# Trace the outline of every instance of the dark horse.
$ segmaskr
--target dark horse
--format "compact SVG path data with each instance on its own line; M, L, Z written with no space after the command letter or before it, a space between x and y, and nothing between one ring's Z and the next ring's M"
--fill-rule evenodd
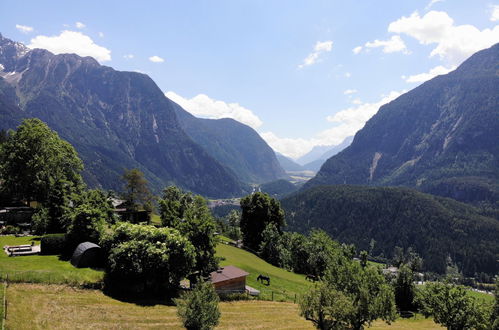
M310 274L307 274L305 278L307 280L314 282L318 280L318 276Z
M270 277L262 275L261 273L257 278L257 282L258 281L262 282L263 285L263 281L266 281L267 282L266 286L270 285Z

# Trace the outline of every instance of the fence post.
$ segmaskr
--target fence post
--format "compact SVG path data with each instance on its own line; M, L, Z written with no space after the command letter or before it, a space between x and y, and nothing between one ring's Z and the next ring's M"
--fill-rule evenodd
M274 293L275 292L271 291L272 295L272 299L270 300L274 301Z
M296 305L296 294L295 292L294 298L294 302Z

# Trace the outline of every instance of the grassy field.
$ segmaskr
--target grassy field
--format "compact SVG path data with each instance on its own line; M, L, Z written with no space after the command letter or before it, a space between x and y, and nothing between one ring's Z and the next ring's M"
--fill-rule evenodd
M181 324L176 315L176 308L172 306L159 305L151 306L142 306L113 299L96 290L83 290L61 285L19 284L11 284L7 290L8 304L7 329L166 329L182 329ZM298 305L290 303L263 301L240 301L219 303L222 315L218 329L313 329L312 324L299 316ZM440 329L433 321L419 317L414 320L398 320L389 326L383 322L376 322L371 328L376 329L415 329Z
M312 284L305 280L305 276L293 273L274 266L266 262L253 254L241 249L221 243L217 247L217 256L221 256L225 258L221 263L222 266L233 265L242 269L250 273L246 280L246 284L261 291L261 299L272 299L272 292L274 292L274 300L294 301L295 297L307 291ZM256 281L256 279L260 274L271 277L270 286L268 286Z
M95 283L101 281L103 277L103 272L97 270L86 268L75 268L69 262L60 260L58 256L40 256L42 255L26 256L10 257L2 250L0 253L0 280L8 276L10 281L41 283L61 283L76 285L81 285L87 283ZM0 247L7 245L31 244L35 240L35 244L39 244L39 237L33 237L0 236Z
M8 303L7 329L140 329L183 329L176 315L176 308L172 306L159 305L151 306L144 306L118 301L104 295L101 291L93 290L81 290L59 285L19 284L10 285L7 293ZM312 329L311 324L298 316L297 305L290 303L267 302L256 301L221 303L220 307L222 314L219 329L272 329L277 327L283 329Z

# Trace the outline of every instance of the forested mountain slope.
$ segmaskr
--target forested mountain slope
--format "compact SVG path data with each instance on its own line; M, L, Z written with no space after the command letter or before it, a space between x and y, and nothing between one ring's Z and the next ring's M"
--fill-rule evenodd
M195 117L176 104L174 106L181 127L196 143L200 145L212 156L217 160L231 169L243 182L256 183L260 183L273 181L287 176L278 161L274 152L255 130L248 126L229 118L217 119L203 119Z
M334 186L319 186L293 194L280 202L286 213L287 230L306 232L313 228L321 228L330 234L333 238L345 243L354 243L358 249L369 251L371 240L376 241L371 255L378 256L392 257L396 245L405 249L412 247L424 258L424 266L426 270L444 273L449 256L455 262L465 275L472 276L478 271L496 275L499 270L499 220L481 215L475 207L446 198L426 194L407 188L338 185Z

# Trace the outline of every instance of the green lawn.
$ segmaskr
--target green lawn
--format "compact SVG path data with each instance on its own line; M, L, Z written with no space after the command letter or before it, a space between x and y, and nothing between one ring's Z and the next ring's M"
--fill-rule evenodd
M10 281L40 283L61 283L76 285L81 285L87 283L93 283L100 282L103 277L103 271L86 268L75 268L67 261L60 260L58 256L44 256L40 255L28 256L9 257L3 250L0 253L0 280L8 276ZM39 244L39 237L33 237L0 236L0 247L7 245L31 244L35 240L35 244Z
M474 297L478 299L480 299L488 303L491 303L491 305L494 301L494 295L490 294L483 293L470 290L469 289L469 294Z
M272 292L274 292L274 300L279 300L294 301L296 295L297 297L308 290L312 283L305 280L305 276L296 274L271 265L253 254L244 250L220 242L217 247L217 256L221 256L226 259L221 262L221 266L233 265L251 273L247 278L246 284L261 291L261 299L272 299ZM260 274L271 277L270 286L263 285L255 280Z

